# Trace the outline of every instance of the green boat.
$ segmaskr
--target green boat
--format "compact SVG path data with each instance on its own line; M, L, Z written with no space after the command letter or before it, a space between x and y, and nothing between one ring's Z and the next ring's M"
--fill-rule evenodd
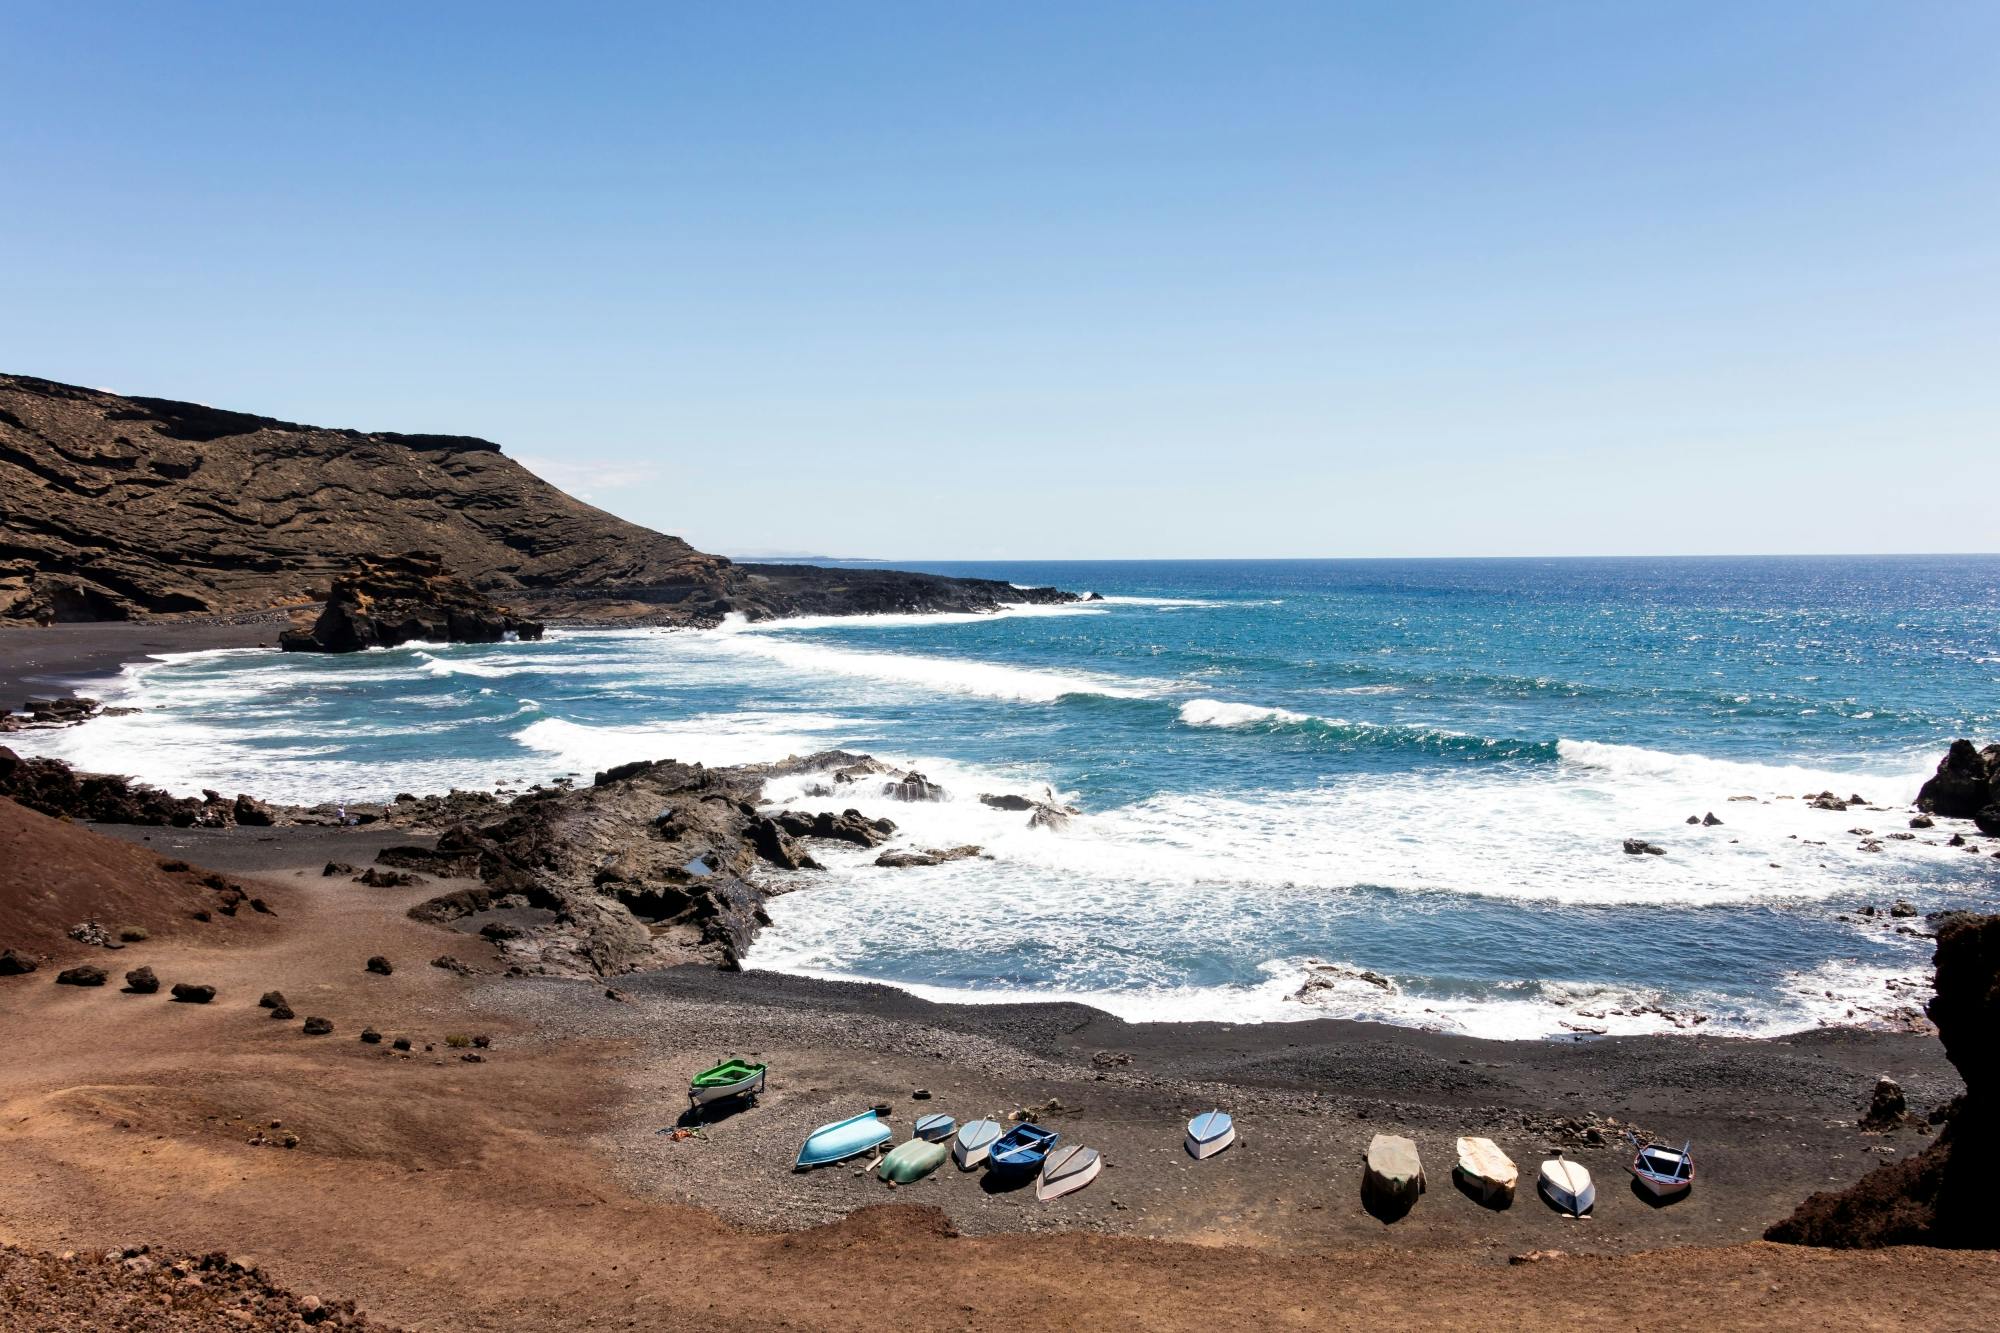
M949 1147L941 1142L912 1139L892 1150L879 1165L878 1174L881 1179L900 1184L909 1184L937 1170L949 1154Z
M753 1097L763 1090L768 1069L767 1065L732 1058L723 1061L695 1075L689 1086L690 1106L699 1107L717 1101L738 1097Z

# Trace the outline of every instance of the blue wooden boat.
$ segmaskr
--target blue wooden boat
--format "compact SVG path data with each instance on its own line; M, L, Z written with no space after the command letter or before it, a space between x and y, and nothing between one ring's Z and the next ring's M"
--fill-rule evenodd
M958 1127L955 1119L951 1115L943 1113L931 1113L918 1117L914 1124L913 1133L917 1139L938 1142L950 1139L956 1132Z
M988 1153L987 1166L989 1172L1010 1177L1034 1174L1040 1170L1048 1154L1056 1145L1060 1137L1058 1133L1030 1123L1023 1123L1010 1130L995 1142Z
M799 1171L844 1160L881 1145L892 1137L892 1129L871 1111L819 1127L808 1136L801 1148L794 1169Z

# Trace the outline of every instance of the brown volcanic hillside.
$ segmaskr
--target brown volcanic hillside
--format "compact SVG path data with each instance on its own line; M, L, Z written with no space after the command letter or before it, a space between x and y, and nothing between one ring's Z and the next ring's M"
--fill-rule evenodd
M541 606L556 596L625 600L705 619L745 581L729 562L576 501L478 439L324 429L167 400L125 397L23 376L0 375L0 618L102 619L189 612L231 613L313 600L351 556L421 548L442 553L449 568L505 601Z

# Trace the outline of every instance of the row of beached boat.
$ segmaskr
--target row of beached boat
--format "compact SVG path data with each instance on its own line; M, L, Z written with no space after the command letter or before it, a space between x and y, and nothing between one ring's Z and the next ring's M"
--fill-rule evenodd
M1512 1201L1518 1177L1516 1164L1493 1140L1481 1137L1459 1137L1454 1176L1479 1201L1493 1207L1505 1207ZM1689 1192L1696 1172L1690 1143L1679 1148L1642 1141L1627 1133L1635 1152L1627 1166L1641 1190L1664 1202ZM1399 1136L1377 1134L1368 1151L1366 1184L1380 1194L1412 1197L1422 1191L1422 1168L1413 1142ZM1594 1208L1597 1188L1587 1168L1559 1153L1539 1163L1537 1190L1556 1210L1580 1219Z
M931 1112L917 1118L911 1139L881 1155L873 1166L881 1180L908 1185L936 1171L949 1156L963 1172L983 1169L1002 1181L1037 1177L1037 1197L1047 1201L1086 1187L1101 1171L1102 1155L1092 1147L1061 1144L1061 1133L1027 1121L1007 1128L995 1119L975 1119L960 1126L949 1113ZM878 1152L895 1137L890 1124L874 1109L817 1127L803 1142L793 1169L803 1171ZM1489 1206L1503 1207L1512 1201L1519 1174L1513 1160L1490 1138L1460 1137L1454 1173L1467 1190ZM1364 1191L1407 1205L1423 1190L1423 1170L1414 1142L1401 1136L1377 1134L1368 1149ZM1678 1148L1641 1141L1627 1133L1635 1151L1628 1168L1641 1188L1662 1201L1677 1197L1691 1189L1695 1169L1690 1143ZM700 1072L690 1081L690 1104L695 1110L730 1099L752 1100L764 1090L768 1066L732 1058ZM1540 1164L1537 1189L1556 1209L1580 1218L1594 1207L1596 1190L1588 1169L1558 1153ZM1197 1161L1216 1155L1237 1141L1232 1115L1217 1108L1187 1121L1183 1147Z

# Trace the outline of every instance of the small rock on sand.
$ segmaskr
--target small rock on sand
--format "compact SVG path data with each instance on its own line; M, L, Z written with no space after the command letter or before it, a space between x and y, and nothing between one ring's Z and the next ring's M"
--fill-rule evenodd
M148 994L155 993L160 989L161 983L150 966L143 966L127 972L125 976L126 988L128 992L139 994Z
M171 989L172 999L178 1002L193 1004L208 1004L215 998L216 988L211 985L186 983L175 983Z
M372 956L366 961L365 968L368 972L386 976L392 974L393 966L386 957L379 955Z
M93 965L81 965L61 971L55 979L56 984L86 987L97 987L105 984L107 977L106 969Z
M274 990L263 993L258 1002L260 1007L271 1009L286 1007L286 999L281 992Z
M38 965L34 960L18 953L11 948L0 952L0 976L23 975L35 971Z
M303 1022L303 1032L307 1035L327 1035L333 1031L333 1025L329 1019L316 1016L309 1016Z
M363 1029L359 1036L359 1040L366 1044L379 1044L382 1039L382 1033L370 1027Z

